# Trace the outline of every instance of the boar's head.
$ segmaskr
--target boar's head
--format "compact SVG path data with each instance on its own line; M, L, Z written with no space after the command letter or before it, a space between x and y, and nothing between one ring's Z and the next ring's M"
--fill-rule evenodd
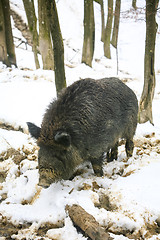
M66 132L61 130L57 130L53 135L52 139L51 139L47 141L46 142L42 140L41 128L38 127L34 124L29 122L27 123L31 136L36 139L39 146L38 158L39 176L39 185L43 187L49 187L50 184L57 181L64 179L65 180L69 179L72 175L74 171L72 162L71 158L73 157L70 149L71 143L71 139L70 135Z

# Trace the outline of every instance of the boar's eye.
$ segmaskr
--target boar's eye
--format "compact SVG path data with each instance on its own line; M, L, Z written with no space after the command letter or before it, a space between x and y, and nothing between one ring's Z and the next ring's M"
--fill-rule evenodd
M58 132L57 132L54 138L57 143L63 145L65 147L69 147L71 143L71 138L69 134L65 132L60 131Z

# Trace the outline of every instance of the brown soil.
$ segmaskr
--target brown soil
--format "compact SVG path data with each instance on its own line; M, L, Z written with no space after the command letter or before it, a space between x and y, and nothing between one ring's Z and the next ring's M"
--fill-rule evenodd
M10 237L14 234L17 234L19 230L26 228L30 226L30 224L27 224L29 223L23 225L19 224L20 225L16 226L11 223L4 217L0 214L0 219L1 217L0 224L0 237L5 237L6 240L8 240L13 239Z
M2 220L0 222L0 240L2 236L6 240L8 240L15 239L11 237L14 235L18 235L18 232L21 230L28 229L31 225L32 224L28 223L21 225L22 224L17 225L17 226L11 223L4 217L2 217ZM58 226L53 224L47 223L46 224L42 226L37 230L35 235L40 238L38 239L41 240L45 237L48 230L51 229L59 227L63 227L63 225L62 224ZM26 239L24 235L24 237L23 240L25 240ZM34 237L33 238L34 240Z
M32 45L32 38L31 34L27 25L23 20L19 14L12 9L10 11L14 21L15 27L20 31L21 31L22 34L25 39L26 39L28 45L29 44L31 47Z

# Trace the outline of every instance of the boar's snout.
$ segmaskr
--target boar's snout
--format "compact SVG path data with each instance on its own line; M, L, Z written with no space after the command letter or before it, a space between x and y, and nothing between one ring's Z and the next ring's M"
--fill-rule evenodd
M38 185L41 186L45 188L49 187L51 183L55 182L56 178L56 175L53 169L49 168L51 169L46 168L42 168L40 169L39 170L39 181Z
M65 178L66 178L66 174L65 167L63 161L59 160L57 156L55 156L55 152L52 149L43 147L42 149L42 146L39 150L38 157L39 175L39 183L38 185L43 187L46 188L50 186L50 184L54 183Z
M40 186L44 188L48 188L50 185L51 184L47 183L48 182L44 179L39 179L38 187L39 186Z

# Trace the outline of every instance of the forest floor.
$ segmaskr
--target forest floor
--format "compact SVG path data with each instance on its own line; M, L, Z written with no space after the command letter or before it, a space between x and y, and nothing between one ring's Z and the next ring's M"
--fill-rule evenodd
M26 121L32 121L40 125L46 107L55 95L54 75L52 71L34 70L34 59L31 50L16 48L19 69L10 69L0 64L1 87L0 92L0 207L0 240L8 240L12 239L21 240L84 240L88 239L82 231L74 226L65 209L66 204L79 204L89 213L94 216L97 221L116 240L138 239L156 240L160 239L160 210L159 206L160 198L160 177L159 173L160 165L160 115L159 111L160 89L160 79L159 60L157 60L156 80L157 82L153 104L153 111L154 127L150 123L139 124L134 140L135 146L133 156L127 160L123 141L120 142L118 160L110 163L104 162L104 176L99 178L94 175L92 168L89 164L83 167L71 181L65 181L53 184L47 190L38 186L38 169L37 156L38 148L27 132ZM118 77L126 83L136 94L139 100L143 86L143 79L139 73L143 72L142 62L144 57L143 53L145 37L144 7L137 10L122 11L119 40L119 68ZM100 48L96 48L95 58L92 69L81 63L81 48L79 44L79 38L75 35L77 29L74 24L78 22L80 8L74 6L81 1L68 1L58 1L61 8L61 20L66 13L66 17L75 15L75 20L69 21L73 28L73 34L62 24L66 52L66 77L68 85L78 79L89 77L97 79L104 77L116 76L117 61L108 60L100 56ZM12 11L16 35L17 37L17 27L22 33L22 40L27 44L31 42L26 25L21 18ZM16 46L21 43L17 38ZM83 26L83 17L79 23ZM113 57L116 50L112 49ZM130 9L126 3L125 8ZM68 24L68 19L63 22ZM159 34L157 40L159 46ZM76 40L71 37L76 36Z
M58 222L55 224L47 222L45 224L44 222L34 229L32 222L16 223L14 224L13 220L9 220L7 217L0 214L0 240L19 239L23 240L27 239L62 239L60 238L50 238L48 234L48 230L60 228L64 227L64 221ZM9 148L5 151L1 153L0 161L1 165L0 170L0 182L2 187L3 182L7 181L7 177L9 173L9 168L6 172L6 168L1 166L6 163L5 162L9 161L11 165L16 165L19 170L16 174L18 178L25 173L21 171L23 163L26 159L35 162L35 166L37 166L37 153L38 147L34 144L30 144L29 149L25 146L20 149ZM152 223L146 222L145 226L138 231L131 230L123 228L118 229L113 227L111 221L106 230L115 235L120 235L127 238L126 239L148 239L153 236L160 234L160 223L158 219ZM134 144L135 142L135 148L134 159L132 159L132 164L138 159L142 156L149 156L153 153L160 155L160 139L155 138L155 133L153 132L152 134L148 134L142 137L135 137ZM126 158L121 158L123 159L119 160L120 167L116 169L116 164L112 163L115 165L111 171L104 171L105 177L109 178L113 180L117 178L118 175L124 178L128 177L136 172L137 168L132 168L127 170L129 163ZM99 201L94 203L95 207L99 209L103 208L108 211L113 212L118 211L119 206L116 206L116 202L112 203L110 198L105 192L100 195ZM91 190L96 193L101 187L99 183L96 179L92 182L92 186L89 184L85 183L80 187L79 187L78 191L84 191ZM31 198L32 199L26 200L22 200L21 205L32 205L38 199L42 189L40 187ZM6 201L8 196L8 192L2 194L0 202ZM0 127L6 131L11 131L10 127L4 125ZM121 141L119 148L123 147L123 141ZM84 234L80 229L76 229L79 233ZM83 177L83 172L78 173L84 178ZM6 202L6 204L10 204L10 202ZM116 238L119 239L124 239L126 238ZM145 230L145 236L143 235Z

